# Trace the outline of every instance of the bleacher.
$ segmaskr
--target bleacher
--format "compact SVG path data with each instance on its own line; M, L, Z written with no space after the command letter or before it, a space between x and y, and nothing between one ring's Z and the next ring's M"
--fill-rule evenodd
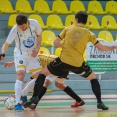
M1 47L5 41L11 28L16 24L15 19L18 13L22 13L27 15L28 18L32 19L36 19L40 24L40 25L43 30L42 37L43 35L42 42L42 49L41 47L40 53L44 53L46 47L46 51L50 52L52 54L59 55L61 50L56 48L57 47L53 47L52 43L55 38L62 30L65 26L71 25L76 22L74 21L75 17L74 17L76 12L80 10L85 10L89 13L88 21L86 25L86 27L96 34L97 38L102 38L109 42L111 42L117 39L117 33L116 35L117 25L117 2L115 1L91 1L65 0L0 0L0 49L1 51ZM14 41L10 46L8 50L6 55L6 59L4 62L0 62L0 90L13 90L14 88L14 84L16 77L15 68L13 67L9 69L10 68L3 68L3 65L5 61L12 61L13 59L13 50L15 45ZM91 87L89 81L71 73L69 76L70 80L69 80L65 83L69 85L77 92L81 94L85 93L87 94L91 94L92 92L90 91ZM100 82L102 87L102 92L107 94L112 93L117 89L116 82L115 81L117 80L116 76L117 72L107 72L101 75L101 80ZM57 90L59 89L55 88L54 83L49 87L55 92L52 92L52 94L58 94ZM30 76L30 74L26 74L25 82L27 81ZM110 88L111 84L109 83L112 82L112 87ZM83 82L84 83L84 87L82 87ZM100 76L98 73L97 77L99 77Z

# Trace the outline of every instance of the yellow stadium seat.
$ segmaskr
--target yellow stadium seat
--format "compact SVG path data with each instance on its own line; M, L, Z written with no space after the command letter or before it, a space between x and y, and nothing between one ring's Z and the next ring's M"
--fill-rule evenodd
M58 14L71 14L73 12L69 11L68 10L68 9L64 1L54 1L52 7L52 11L56 12Z
M107 14L107 12L105 11L103 11L103 9L100 3L101 2L95 1L89 1L88 7L88 11L89 13L98 14Z
M46 54L50 55L50 51L46 48L44 47L40 47L39 53L37 54Z
M44 44L46 46L52 46L53 42L56 38L56 36L53 32L49 30L46 30L42 32L42 44Z
M70 25L75 24L75 15L68 15L65 20L65 26L69 26Z
M16 26L16 20L17 14L14 14L10 15L10 16L8 20L8 27L10 28L14 26L15 24Z
M38 21L42 29L47 29L48 27L49 26L45 26L43 21L41 17L40 16L36 14L33 14L29 16L29 19L34 19Z
M86 11L86 10L82 2L80 1L72 1L70 5L70 11L74 12L72 13L77 13L79 11Z
M100 30L98 29L103 29L103 26L100 26L98 21L96 17L92 15L89 15L88 18L86 25L86 27L88 27L89 29Z
M18 0L16 3L15 9L19 12L22 13L35 13L34 9L33 11L32 9L29 2L26 0Z
M0 12L3 13L16 13L16 10L13 10L13 8L9 0L1 0L0 3Z
M59 57L61 54L62 48L57 48L55 51L55 55Z
M40 1L36 1L34 5L34 10L37 12L41 14L50 14L54 13L52 10L51 12L47 2L43 0Z
M106 9L105 7L106 12L109 12L111 14L117 14L117 2L115 1L108 1L106 4Z
M103 15L102 21L103 22L101 22L103 27L108 29L109 30L117 30L117 25L116 21L114 17L109 15L105 15L104 17Z
M58 15L50 15L47 17L47 21L46 24L49 28L54 29L61 29L65 28L65 25L64 27L61 19Z
M98 39L99 38L103 39L108 42L113 42L114 40L112 34L108 31L100 31L98 35Z

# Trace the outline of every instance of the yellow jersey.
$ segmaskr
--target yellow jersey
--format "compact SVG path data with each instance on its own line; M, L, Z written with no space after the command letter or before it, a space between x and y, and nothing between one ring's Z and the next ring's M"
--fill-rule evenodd
M59 35L59 36L61 39L65 39L64 40L62 51L60 57L61 61L65 63L69 64L73 66L80 67L82 64L84 60L83 57L84 52L86 48L88 42L92 42L94 44L97 42L95 34L90 31L86 28L85 29L85 25L80 23L72 25L71 25L67 27L64 29L63 30Z

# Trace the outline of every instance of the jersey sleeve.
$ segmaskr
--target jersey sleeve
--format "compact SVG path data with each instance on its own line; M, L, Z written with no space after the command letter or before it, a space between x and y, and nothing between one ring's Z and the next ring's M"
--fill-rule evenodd
M94 33L90 32L89 31L90 37L89 41L94 45L97 43L96 36Z
M36 27L36 31L35 29L37 35L40 35L42 31L42 30L39 23L35 20L34 19L34 23Z
M64 28L60 34L57 36L61 39L64 39L66 33L66 29L68 28Z
M17 35L17 26L15 25L11 30L7 38L5 43L8 45L12 43L15 39Z

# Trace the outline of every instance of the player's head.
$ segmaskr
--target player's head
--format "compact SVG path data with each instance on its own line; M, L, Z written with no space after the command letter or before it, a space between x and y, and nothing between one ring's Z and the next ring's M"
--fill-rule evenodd
M24 31L28 28L28 21L27 17L23 14L19 14L18 16L17 14L16 21L16 22L19 28Z
M88 15L86 11L78 11L80 12L76 13L75 18L78 24L79 23L86 24L87 22Z

